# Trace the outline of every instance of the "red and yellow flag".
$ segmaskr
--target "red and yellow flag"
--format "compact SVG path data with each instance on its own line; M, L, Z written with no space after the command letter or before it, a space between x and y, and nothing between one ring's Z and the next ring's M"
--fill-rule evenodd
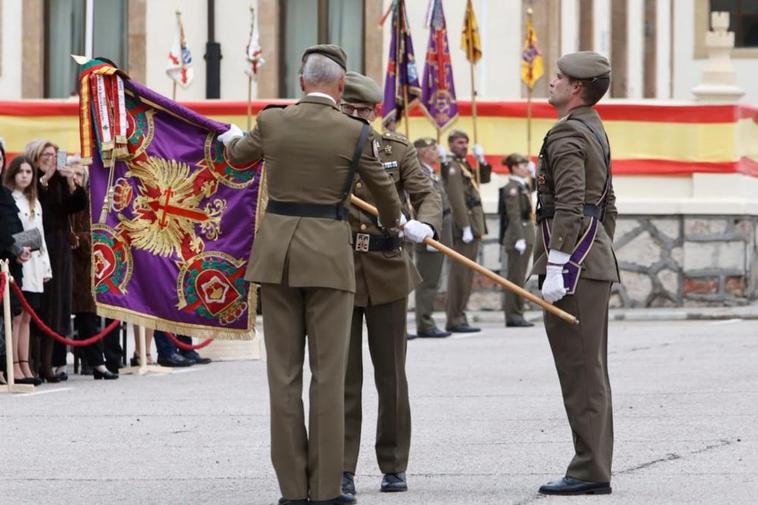
M544 65L542 55L537 46L537 38L530 15L527 21L527 33L522 53L521 72L522 79L529 89L533 89L536 82L544 73Z
M473 8L471 0L467 0L467 4L461 40L461 48L465 51L467 60L472 64L476 64L480 59L482 55L482 51L479 30L477 20Z

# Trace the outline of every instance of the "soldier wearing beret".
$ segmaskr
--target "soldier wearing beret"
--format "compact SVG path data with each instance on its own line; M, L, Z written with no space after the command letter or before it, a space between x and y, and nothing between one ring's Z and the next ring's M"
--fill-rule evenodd
M453 249L472 260L476 260L481 239L487 232L480 194L473 168L466 158L469 141L468 134L459 130L453 130L448 137L448 143L451 155L441 152L442 160L441 172L447 194L451 205L453 220ZM468 324L465 311L471 292L473 277L473 271L461 263L453 262L450 267L447 290L446 323L446 330L454 333L476 332L481 330ZM479 162L480 179L482 183L490 182L491 166L486 161L481 146L475 145L473 151Z
M343 457L345 373L356 280L346 206L355 172L371 192L390 239L396 240L401 206L395 185L377 158L369 137L369 124L344 115L338 108L345 82L345 53L336 45L318 45L305 50L300 77L304 98L287 108L269 108L259 113L254 130L244 135L235 125L218 138L225 144L228 157L234 164L265 160L269 201L253 245L245 279L261 284L261 290L271 409L271 456L283 497L278 504L355 503L355 497L340 494ZM302 379L306 340L312 374L308 426L306 431L302 399Z
M407 380L405 372L407 297L421 279L400 239L388 232L372 215L354 207L350 209L349 222L353 233L356 293L353 311L345 386L345 437L343 493L355 495L354 475L356 470L361 438L363 365L362 360L362 330L365 319L379 403L375 447L380 470L384 474L380 488L384 492L407 491L406 470L410 446L411 422ZM436 230L441 229L441 201L418 162L415 149L405 137L391 132L379 133L373 130L370 139L386 173L393 181L397 194L403 203L403 213L410 218L402 227L406 238L421 244L426 237L436 237ZM341 107L343 112L371 122L377 117L378 105L383 99L381 89L372 79L355 72L348 72ZM376 195L359 174L353 183L353 192L358 197L373 204Z
M557 61L558 72L549 84L549 101L561 118L547 133L541 150L537 178L538 204L538 239L535 247L533 272L537 274L543 297L565 311L578 316L580 324L572 325L549 313L544 314L545 326L559 377L565 407L573 436L575 453L563 478L543 485L539 490L542 494L607 494L611 492L610 482L613 442L612 402L607 363L608 305L612 283L620 281L613 245L613 239L617 214L611 178L610 146L601 120L593 107L607 91L610 83L610 64L606 58L594 52L579 52L563 56Z
M503 160L503 164L507 166L510 173L508 183L499 189L498 210L500 222L499 241L502 247L502 259L503 271L507 273L507 279L522 288L526 279L527 270L535 239L535 234L531 196L532 184L528 158L514 152ZM524 299L506 289L504 307L506 327L530 327L534 325L524 319Z
M452 334L438 328L432 316L434 307L434 303L444 262L445 256L436 249L424 244L415 244L415 258L416 266L422 278L422 282L417 287L415 291L415 304L417 336L421 338L444 338ZM417 139L414 143L418 156L419 163L424 173L430 180L435 191L439 195L442 202L442 230L440 236L440 241L449 248L452 244L452 218L450 204L442 182L433 167L439 162L440 158L435 139L426 137Z

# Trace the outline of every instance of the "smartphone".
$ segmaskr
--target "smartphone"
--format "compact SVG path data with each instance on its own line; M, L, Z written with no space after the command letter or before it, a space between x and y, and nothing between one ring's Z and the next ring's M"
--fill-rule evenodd
M59 149L57 152L56 161L56 169L59 170L66 166L67 159L68 155L66 150Z

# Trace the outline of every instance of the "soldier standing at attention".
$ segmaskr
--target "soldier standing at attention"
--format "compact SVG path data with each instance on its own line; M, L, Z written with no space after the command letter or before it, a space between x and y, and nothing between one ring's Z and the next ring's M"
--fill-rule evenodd
M424 244L416 244L415 248L416 260L416 266L422 278L422 283L415 289L415 304L417 336L421 338L441 338L451 336L450 332L439 330L432 316L434 308L434 303L444 262L445 256L436 249ZM452 243L452 220L450 204L442 182L432 167L440 161L437 142L432 138L419 138L414 143L421 168L430 180L435 191L440 197L442 204L442 226L440 240L444 245L450 247Z
M379 404L375 447L379 468L384 475L380 487L381 492L407 491L406 470L410 446L411 422L407 380L405 371L407 338L406 333L407 299L409 293L421 280L399 237L390 234L372 215L354 207L350 209L349 222L353 231L356 291L345 380L345 437L342 493L355 496L354 478L360 446L362 415L362 388L363 372L362 329L365 318ZM407 221L403 228L405 236L414 242L422 243L425 238L437 236L434 231L441 228L441 201L418 162L415 149L404 136L389 132L382 134L372 130L371 140L385 171L392 180L406 215L415 215L416 219ZM383 96L380 88L372 79L355 72L348 72L341 107L343 112L370 122L375 120ZM372 203L377 195L359 173L353 186L354 195ZM413 209L406 207L408 199Z
M502 266L507 275L508 280L521 287L525 284L527 270L535 239L531 195L529 160L520 154L513 153L503 160L503 164L507 166L511 174L508 183L499 190L498 211L500 222L499 241L502 247ZM506 289L504 306L506 327L530 327L535 325L524 319L524 299Z
M468 135L460 130L453 130L448 137L448 143L451 154L450 159L442 159L441 173L452 210L453 222L453 249L475 262L479 249L481 239L487 232L480 194L472 167L466 158L469 140ZM477 332L481 330L468 324L465 311L471 292L473 277L473 271L461 263L451 262L447 287L446 330L454 333ZM490 181L491 167L485 160L481 146L475 145L473 151L480 164L480 181L485 184Z
M549 85L549 102L561 117L546 135L541 151L537 177L539 238L536 245L534 273L539 275L542 294L545 299L580 319L580 324L574 326L545 311L545 326L560 381L564 403L573 436L575 455L569 465L564 478L543 485L538 492L545 494L607 494L611 492L610 482L613 444L612 404L607 362L608 305L612 283L620 281L613 245L616 217L615 198L611 182L611 160L609 143L601 120L593 107L606 92L610 83L610 64L606 58L594 52L579 52L562 56L557 62L558 72Z
M269 202L253 245L245 279L261 285L271 412L271 456L283 497L278 504L316 504L355 503L355 497L340 495L344 437L344 388L347 351L355 288L355 276L346 206L355 171L373 194L383 223L392 229L399 225L400 204L393 181L388 177L372 150L367 123L345 116L338 107L345 83L346 55L337 45L317 45L304 51L300 79L304 97L293 106L266 109L259 114L254 130L245 135L235 126L219 137L232 163L246 163L260 159L265 160ZM310 402L307 434L302 399L302 379L306 337L311 371Z

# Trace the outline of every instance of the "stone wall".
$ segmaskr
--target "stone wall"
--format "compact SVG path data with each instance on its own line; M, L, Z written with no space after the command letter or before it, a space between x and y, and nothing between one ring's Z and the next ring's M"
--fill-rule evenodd
M758 216L702 216L664 215L658 216L624 215L618 218L615 237L615 246L622 282L613 286L611 306L629 308L652 307L741 305L758 299ZM476 274L469 310L501 310L502 291L493 281ZM500 274L500 248L496 238L487 237L483 242L478 262ZM438 309L444 309L446 282L443 278L438 299ZM497 216L489 215L488 220L489 231L497 230ZM526 287L537 294L536 279L531 278Z

